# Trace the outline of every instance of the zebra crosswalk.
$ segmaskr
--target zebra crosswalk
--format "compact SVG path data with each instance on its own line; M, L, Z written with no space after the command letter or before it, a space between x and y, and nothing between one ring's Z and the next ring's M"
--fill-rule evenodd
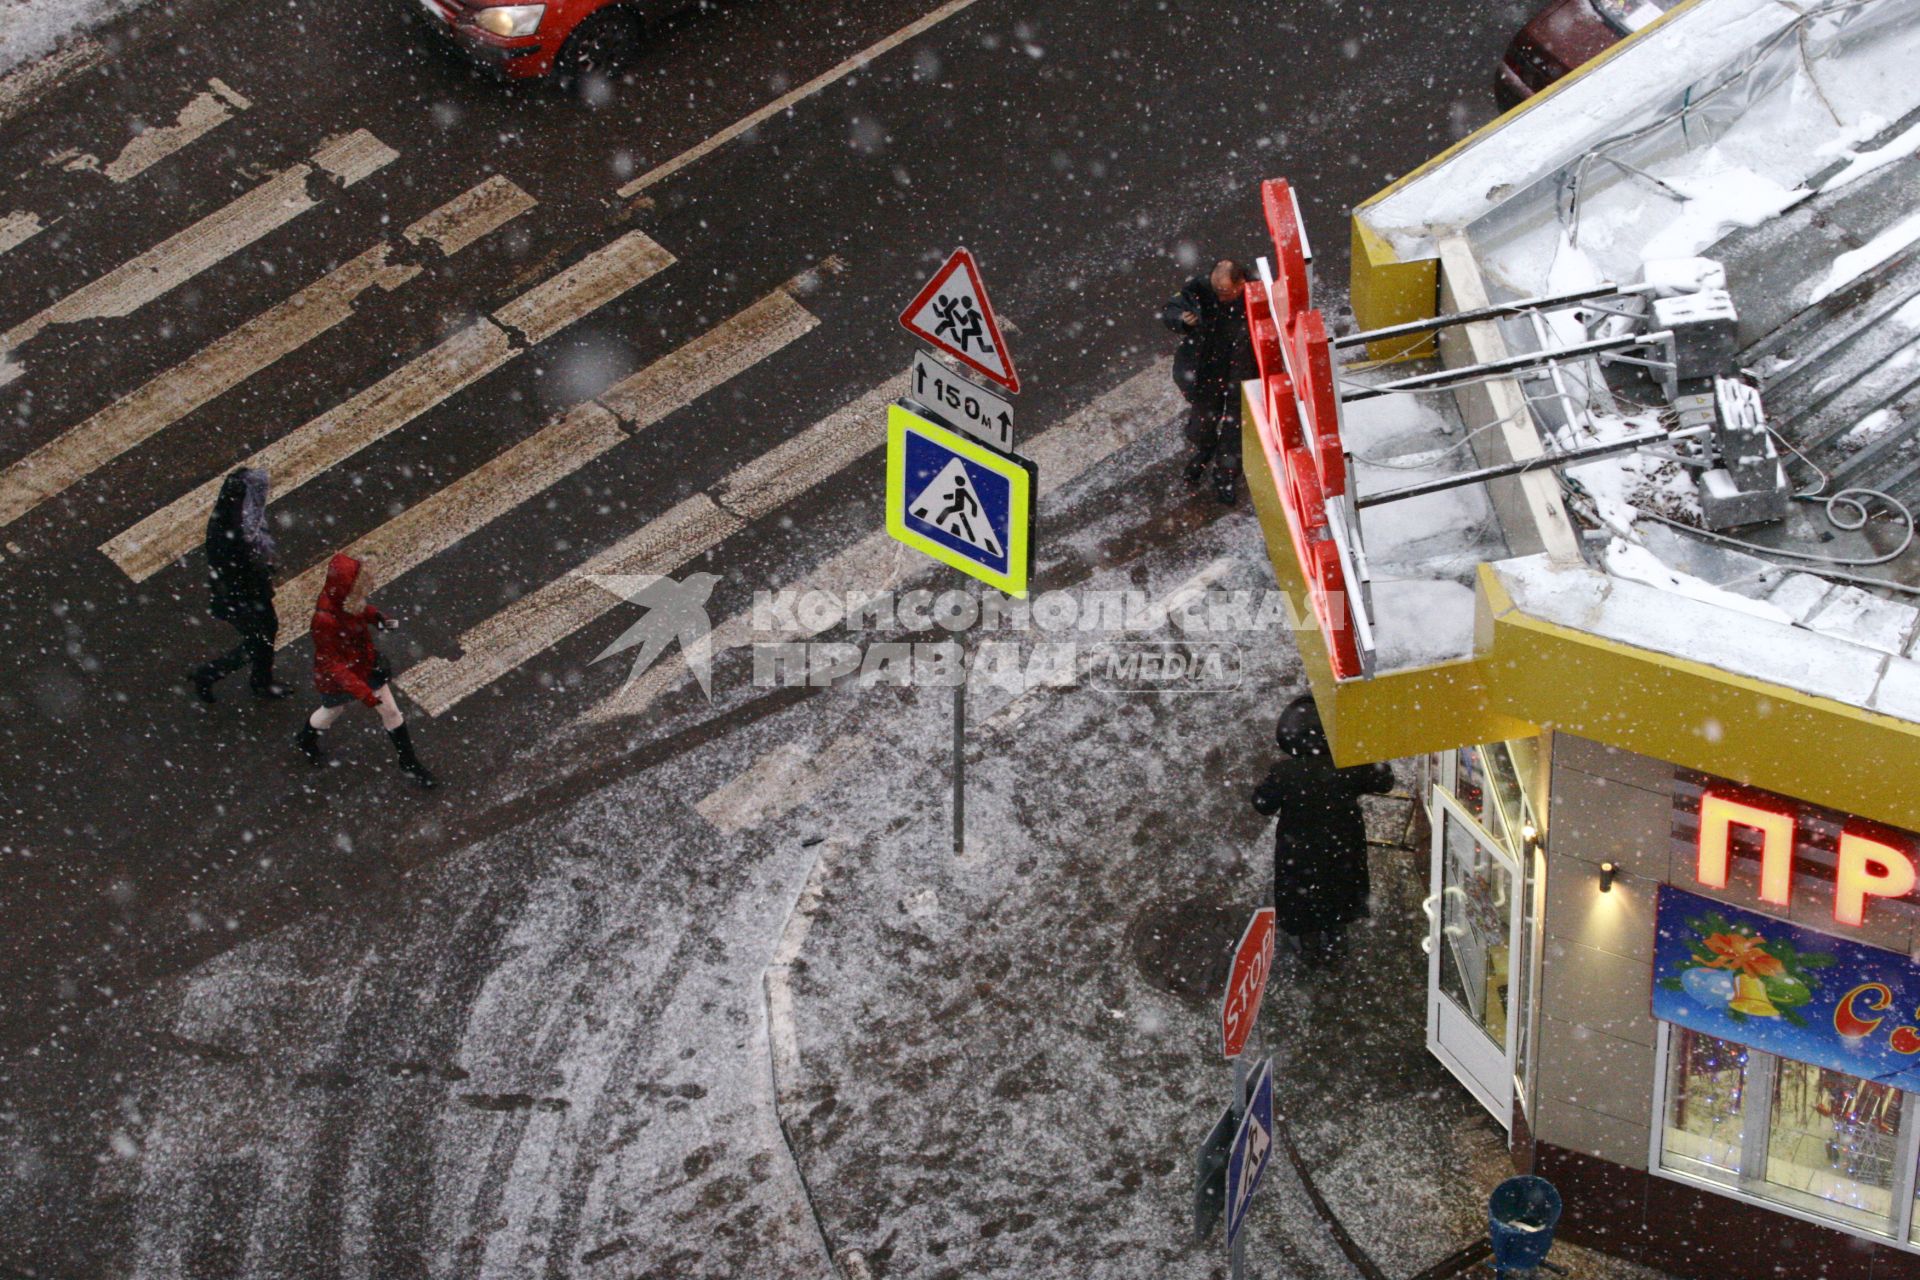
M0 387L17 379L23 370L14 353L50 326L125 317L323 203L311 180L323 173L341 188L352 186L399 158L399 153L362 128L321 143L309 160L286 168L204 218L0 333Z
M617 228L525 258L527 240L546 232L541 202L506 171L483 176L396 231L373 225L346 256L319 255L321 268L226 331L206 334L130 390L17 448L0 442L0 576L90 551L58 536L54 512L120 515L86 540L128 584L144 584L172 571L191 571L223 476L239 465L268 471L275 517L294 526L339 528L334 548L378 560L384 598L404 611L405 577L570 481L632 441L807 338L822 322L804 300L846 266L831 258L768 291L580 401L553 409L535 430L513 429L522 411L490 417L487 434L500 440L487 457L437 478L434 490L401 503L317 515L305 507L304 491L332 473L358 476L356 457L443 406L493 404L482 384L675 268L679 255L643 230ZM461 632L458 657L428 657L397 680L428 713L443 713L620 603L582 576L590 572L668 571L736 536L878 445L883 403L899 390L893 378L811 425L793 422L782 440L699 492L601 531L582 562ZM19 378L46 330L73 325L78 343L137 340L146 308L191 325L197 309L152 305L203 273L261 252L269 234L281 247L332 194L387 172L410 189L422 183L403 151L364 129L348 129L308 149L304 160L274 169L242 163L237 193L184 227L158 228L142 250L24 316L0 316L0 389ZM547 263L512 298L477 309L425 347L401 348L349 384L304 372L296 399L316 400L290 430L223 454L198 425L240 396L254 396L277 368L339 330L376 344L371 299L408 291L474 295L498 286L468 266L490 256L473 249L512 224L519 259ZM101 184L95 200L107 200L133 176L205 138L242 112L264 109L214 77L158 125L125 144L63 154L58 165ZM330 553L299 562L276 589L280 648L300 641ZM129 472L116 464L133 454L154 454L141 482L178 486L128 511L108 495ZM0 254L30 244L45 222L39 212L0 213ZM375 200L337 209L328 237L351 239L352 220L379 206ZM350 527L364 510L376 527ZM60 374L36 370L36 387Z
M0 528L4 528L111 461L291 354L354 315L362 295L376 287L389 293L420 275L423 268L396 260L400 244L382 241L213 342L182 362L0 471ZM407 227L399 237L401 244L434 244L447 259L534 206L534 199L506 178L495 175Z

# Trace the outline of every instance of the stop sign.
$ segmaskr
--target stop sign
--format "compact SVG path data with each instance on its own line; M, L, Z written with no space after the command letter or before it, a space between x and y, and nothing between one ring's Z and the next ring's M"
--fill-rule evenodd
M1275 932L1275 910L1271 907L1264 907L1254 912L1236 948L1223 1002L1222 1017L1223 1053L1229 1060L1240 1056L1256 1021L1265 986L1274 958Z

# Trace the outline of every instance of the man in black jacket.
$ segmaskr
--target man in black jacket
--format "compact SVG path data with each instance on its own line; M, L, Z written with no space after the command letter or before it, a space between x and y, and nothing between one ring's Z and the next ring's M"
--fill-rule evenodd
M1174 362L1175 380L1190 407L1184 435L1195 450L1183 473L1188 484L1197 484L1212 464L1215 496L1229 506L1236 501L1241 468L1238 386L1257 375L1245 310L1246 269L1233 260L1220 260L1207 277L1194 277L1160 312L1162 323L1183 337Z

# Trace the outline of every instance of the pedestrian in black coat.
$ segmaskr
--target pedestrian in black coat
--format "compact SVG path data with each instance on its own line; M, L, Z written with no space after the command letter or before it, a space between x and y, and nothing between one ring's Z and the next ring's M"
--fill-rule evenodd
M1346 927L1369 914L1370 883L1364 819L1358 797L1388 792L1394 783L1391 768L1383 763L1338 769L1334 764L1311 696L1301 695L1284 710L1276 730L1276 742L1290 757L1274 766L1253 793L1252 804L1263 815L1279 814L1275 846L1274 901L1278 928L1294 938L1304 961L1310 968L1326 968L1344 953Z
M268 476L263 469L239 468L226 477L208 521L205 547L208 563L209 615L232 626L239 633L239 643L229 652L194 669L189 678L200 700L214 702L213 684L245 665L251 668L250 686L254 696L271 700L287 696L288 690L273 681L274 650L278 627L272 577L277 552L267 526Z
M1174 360L1175 382L1190 406L1184 434L1194 451L1183 473L1187 484L1197 484L1212 464L1216 498L1229 505L1236 501L1240 474L1240 418L1237 387L1257 374L1245 308L1246 269L1236 262L1222 259L1208 276L1196 276L1161 309L1161 322L1183 338Z

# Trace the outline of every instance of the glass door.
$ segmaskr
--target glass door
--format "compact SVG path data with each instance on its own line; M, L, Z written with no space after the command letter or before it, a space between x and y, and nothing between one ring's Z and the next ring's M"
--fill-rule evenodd
M1510 1126L1513 1101L1516 1034L1522 982L1514 982L1515 958L1521 957L1520 938L1524 901L1521 873L1515 861L1451 793L1435 791L1431 895L1428 901L1429 1006L1427 1036L1429 1048L1504 1127Z

